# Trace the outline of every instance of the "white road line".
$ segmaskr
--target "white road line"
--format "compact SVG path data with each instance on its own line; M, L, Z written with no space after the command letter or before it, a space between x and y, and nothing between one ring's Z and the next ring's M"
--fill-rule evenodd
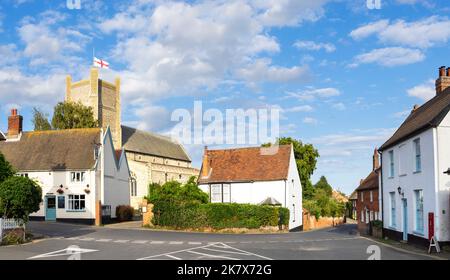
M83 239L79 239L79 241L92 241L96 239L94 238L81 238Z
M131 242L134 244L145 244L149 241L145 240L136 240Z
M68 238L65 239L69 240L77 240L80 238L78 237L72 237Z
M189 253L196 254L212 258L220 258L232 260L240 260L236 258L226 257L227 256L213 255L208 254L192 251L186 251Z
M182 260L182 259L168 254L166 256L173 259L178 260Z
M189 245L200 245L203 243L201 242L188 242Z
M248 253L236 252L221 250L214 249L208 248L203 248L203 250L207 250L216 252L227 253L232 254L245 255L249 256L253 254Z
M136 260L143 260L152 259L167 255L167 254L171 254L171 255L179 253L186 252L190 250L194 250L204 248L212 245L206 245L204 246L203 246L192 248L181 250L176 251L164 254L160 254L152 256L140 258Z
M238 242L224 242L227 244L236 244Z
M169 244L172 245L180 245L184 243L185 242L179 241L170 241Z
M115 241L113 242L115 243L127 243L131 240L117 240Z
M249 253L254 256L256 256L267 260L271 260L273 259L264 256L249 252L242 250L229 246L225 244L222 245L224 245L231 249L245 253Z
M112 239L97 239L96 242L108 242L112 241Z
M151 241L150 244L163 244L166 242L164 241Z

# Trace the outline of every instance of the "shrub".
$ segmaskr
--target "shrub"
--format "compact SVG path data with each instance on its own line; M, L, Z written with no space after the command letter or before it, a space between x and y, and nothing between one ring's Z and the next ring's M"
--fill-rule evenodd
M23 237L23 233L22 235L17 234L17 233L12 231L3 236L3 238L0 243L3 245L18 245L24 243Z
M120 205L116 207L116 214L117 220L121 222L124 221L131 221L134 215L134 208L128 205Z
M289 221L290 215L289 209L285 208L278 208L279 210L279 218L280 216L279 225L282 226L287 226L289 225Z
M149 187L149 195L148 200L152 203L162 200L180 203L184 202L189 203L193 202L202 203L207 203L209 199L208 195L199 188L196 182L196 177L192 176L186 184L184 185L176 181L170 181L161 186L152 183Z
M371 222L373 227L376 228L382 228L383 223L381 223L383 222L379 220L375 220Z

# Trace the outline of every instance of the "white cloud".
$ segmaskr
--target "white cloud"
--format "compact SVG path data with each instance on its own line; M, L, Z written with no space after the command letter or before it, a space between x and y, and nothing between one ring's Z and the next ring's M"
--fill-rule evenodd
M362 64L368 64L373 63L384 66L391 67L416 63L424 60L425 56L421 50L415 49L411 49L400 47L391 47L385 48L375 49L369 52L358 55L354 58L354 62L348 66L352 67L356 67Z
M2 66L12 64L17 62L20 57L20 53L17 49L17 46L14 44L8 44L4 45L0 45L0 57L2 58L0 61L0 66Z
M171 124L170 117L170 113L165 107L161 106L147 106L140 108L136 109L136 116L141 120L135 124L138 129L153 131L160 131L166 129Z
M296 92L287 92L287 97L290 98L295 98L303 101L305 100L309 100L309 101L313 100L317 98L329 98L341 95L340 91L338 89L334 88L309 88L304 90Z
M284 109L283 111L286 112L310 112L314 110L314 108L312 106L308 105L303 105L301 106L297 106L289 108Z
M338 103L336 103L332 105L333 108L337 110L342 111L346 110L346 107L344 103L340 102Z
M303 119L303 123L312 125L316 125L318 124L318 120L314 118L310 117L306 117Z
M384 44L391 45L404 46L412 48L421 48L423 49L432 47L438 44L442 45L448 42L450 38L450 19L434 16L418 21L408 22L401 20L391 22L388 20L382 20L365 25L353 30L350 34L351 37L358 40L366 38L373 35L376 35L379 41Z
M337 49L336 48L333 44L329 43L317 43L313 41L296 41L294 44L295 47L299 49L303 49L307 50L316 51L322 50L322 49L329 53L333 52Z
M413 87L407 90L407 92L409 96L418 98L424 101L426 101L432 98L436 95L435 85L433 80L431 79L423 83Z

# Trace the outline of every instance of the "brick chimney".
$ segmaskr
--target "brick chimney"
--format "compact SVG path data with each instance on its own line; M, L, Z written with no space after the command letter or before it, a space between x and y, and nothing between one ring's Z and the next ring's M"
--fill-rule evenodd
M11 114L8 118L8 139L15 138L19 136L22 131L23 125L23 117L19 115L18 114L17 109L11 109Z
M380 163L379 156L377 148L375 148L373 158L373 170L375 170L379 168L380 167Z
M439 69L439 76L437 80L436 81L436 93L439 94L446 90L446 89L450 88L450 67L446 69L446 67L445 66L441 66Z
M209 176L210 167L209 164L208 151L208 147L206 146L205 145L204 152L202 166L202 170L201 177L204 178L208 178Z

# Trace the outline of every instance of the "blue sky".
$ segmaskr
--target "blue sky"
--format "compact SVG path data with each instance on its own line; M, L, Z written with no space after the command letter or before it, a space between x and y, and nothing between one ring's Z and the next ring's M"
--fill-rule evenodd
M0 5L0 130L6 130L9 109L17 106L24 117L25 130L32 130L30 111L36 106L50 113L56 102L64 100L65 76L69 74L78 79L88 76L94 47L97 56L110 62L111 70L102 70L101 77L110 81L116 76L122 77L123 120L126 124L166 134L176 123L170 121L171 112L178 108L192 109L195 100L203 100L205 109L216 108L222 111L229 108L263 108L275 106L282 110L281 133L315 145L321 155L313 181L325 174L334 187L349 194L371 169L373 148L384 143L416 104L421 104L434 95L434 83L439 65L450 65L449 51L450 29L450 4L443 0L381 0L381 9L367 9L366 0L343 1L323 0L310 1L298 0L179 1L138 0L119 1L81 0L81 10L68 10L65 0L4 0ZM200 166L202 146L187 146L195 165Z

